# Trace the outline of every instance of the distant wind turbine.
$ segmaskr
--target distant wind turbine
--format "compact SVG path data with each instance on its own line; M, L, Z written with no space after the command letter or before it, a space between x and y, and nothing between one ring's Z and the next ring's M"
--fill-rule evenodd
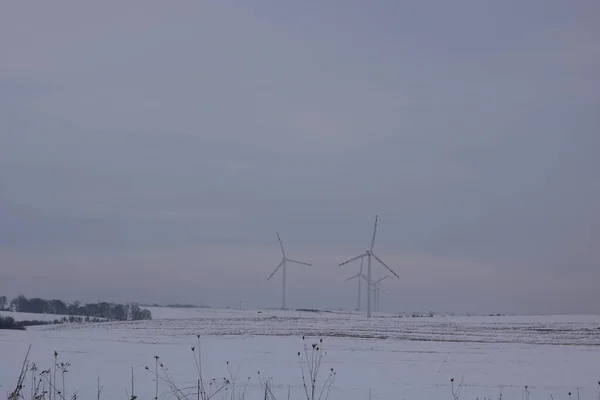
M363 264L364 258L361 258L360 270L357 274L344 280L347 282L353 279L357 279L358 283L358 284L357 306L356 311L360 311L361 305L361 278L368 281L366 276L364 276L363 271Z
M268 278L269 281L279 269L283 266L282 273L282 305L281 309L284 310L286 309L286 263L288 262L308 266L312 266L312 264L307 263L293 260L286 257L285 251L280 238L279 233L277 233L277 238L279 242L281 248L282 254L282 260L280 264L276 268Z
M373 289L375 290L374 295L375 311L378 312L380 311L380 295L382 292L385 296L386 295L388 294L382 289L381 288L381 282L386 279L389 275L387 275L382 278L378 279L378 280L373 282Z
M367 279L369 283L367 286L367 318L371 318L371 297L372 281L373 283L371 272L371 257L375 258L380 264L388 270L395 276L399 279L399 276L378 257L373 251L376 235L378 220L378 216L376 215L372 241L370 249L363 253L357 256L338 265L342 266L356 260L361 259L361 260L365 257L367 257L368 263L368 268Z

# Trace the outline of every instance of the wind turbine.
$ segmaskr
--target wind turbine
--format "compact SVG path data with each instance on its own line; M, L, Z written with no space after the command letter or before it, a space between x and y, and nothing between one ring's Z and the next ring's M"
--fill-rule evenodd
M350 277L345 280L345 282L349 281L353 279L357 279L358 281L358 295L357 306L356 310L360 312L361 302L361 278L367 280L367 279L363 274L363 263L364 259L361 258L361 261L359 273Z
M378 279L377 281L373 282L373 287L375 291L374 296L375 307L375 311L378 312L380 311L380 294L382 293L386 295L388 294L382 289L381 288L381 282L386 279L389 275L387 275L382 278Z
M399 279L399 276L378 257L373 251L375 240L378 220L378 216L376 215L374 228L372 240L370 249L363 253L338 265L342 266L356 260L361 259L361 260L365 257L367 257L368 263L368 269L367 278L369 283L367 286L367 318L371 318L371 294L372 284L371 257L372 257Z
M278 232L277 234L277 238L279 242L281 248L282 254L282 260L281 262L268 278L269 281L277 271L283 266L282 273L282 305L281 309L284 310L286 309L286 263L288 262L308 266L312 266L312 264L307 263L294 260L287 258Z

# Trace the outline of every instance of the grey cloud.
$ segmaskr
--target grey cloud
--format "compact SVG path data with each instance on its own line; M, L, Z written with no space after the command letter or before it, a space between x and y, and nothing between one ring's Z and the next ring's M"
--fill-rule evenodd
M279 230L291 252L318 265L315 269L291 271L290 304L329 307L353 306L354 290L340 280L355 267L341 270L333 266L368 246L375 212L381 215L378 250L402 274L402 280L387 283L386 309L430 309L560 312L597 312L598 297L590 283L598 280L600 257L595 245L599 238L598 127L596 28L584 3L543 2L546 15L539 15L539 3L506 3L486 6L460 3L428 7L384 2L365 8L362 3L286 4L275 2L167 7L149 1L143 14L126 5L116 14L111 5L47 9L44 19L26 6L6 5L0 25L0 44L10 59L0 67L0 207L1 291L24 291L57 297L64 276L80 285L71 297L137 297L152 301L187 301L236 305L239 297L256 306L277 305L280 283L265 281L279 258L274 232ZM26 35L18 21L32 21ZM53 284L31 283L36 275Z

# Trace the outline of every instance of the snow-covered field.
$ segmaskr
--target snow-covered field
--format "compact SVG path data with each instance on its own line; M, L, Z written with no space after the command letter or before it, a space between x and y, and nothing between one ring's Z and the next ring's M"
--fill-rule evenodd
M154 320L120 323L74 324L33 327L24 332L0 331L0 394L6 392L14 382L27 347L33 344L31 358L43 368L51 366L53 352L58 350L61 360L72 363L67 378L67 391L77 390L81 398L95 398L98 376L103 387L102 399L124 398L126 389L130 388L130 368L134 367L139 398L152 398L154 394L154 379L144 366L154 367L154 356L158 356L181 387L193 386L198 378L191 348L196 342L196 334L202 335L203 367L205 377L223 378L228 375L226 361L236 374L239 384L252 377L246 399L260 398L257 375L273 377L278 398L287 399L287 385L291 385L292 398L300 399L303 392L297 352L302 350L302 334L309 344L322 337L327 354L322 370L336 369L338 375L329 399L368 399L370 388L374 399L452 399L450 377L464 384L460 399L497 398L500 385L504 386L504 399L520 399L525 385L529 385L530 399L568 398L567 392L580 390L581 399L597 399L600 385L600 316L445 317L423 318L376 318L369 320L355 314L264 311L151 308ZM168 390L162 382L160 392Z

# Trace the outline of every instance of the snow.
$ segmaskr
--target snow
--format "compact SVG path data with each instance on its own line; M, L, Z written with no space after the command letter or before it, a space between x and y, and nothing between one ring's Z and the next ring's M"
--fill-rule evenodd
M245 318L252 316L274 317L287 317L291 318L298 317L305 317L309 316L314 317L330 318L339 316L346 317L353 316L360 317L361 315L351 312L341 312L323 311L319 312L275 309L252 309L248 310L230 309L196 308L181 308L159 307L142 307L151 311L153 319L185 319L206 318L210 317L217 318L240 317Z
M600 375L600 316L441 317L427 318L376 318L368 320L358 315L265 310L259 315L257 310L153 309L154 321L59 325L32 327L25 331L0 331L0 393L7 391L14 382L27 347L33 344L31 357L42 369L51 366L53 351L58 351L61 360L71 362L66 386L77 390L80 398L95 398L97 377L101 380L103 399L122 398L130 385L131 366L136 373L136 393L142 398L152 398L154 394L154 379L144 366L154 367L154 355L158 356L180 386L195 386L197 373L190 347L197 344L196 334L201 334L204 377L220 379L228 375L226 361L234 372L238 369L238 385L252 377L246 399L261 398L257 372L273 378L277 397L287 399L287 385L291 385L292 398L302 398L303 391L297 353L303 346L301 335L309 335L306 343L311 344L322 336L327 354L323 366L324 375L330 368L336 369L336 380L330 395L331 400L368 399L370 388L374 399L452 399L450 377L464 383L461 399L498 398L500 384L504 386L504 399L520 399L525 385L530 386L531 399L566 398L569 391L580 389L581 399L597 399ZM166 391L166 385L161 382L161 392Z

